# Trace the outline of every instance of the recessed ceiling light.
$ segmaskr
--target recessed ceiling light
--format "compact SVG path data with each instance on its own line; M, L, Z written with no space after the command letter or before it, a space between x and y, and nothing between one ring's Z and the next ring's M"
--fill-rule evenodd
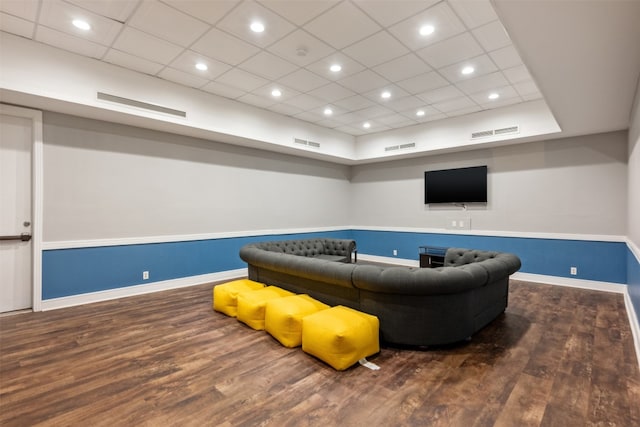
M204 71L208 70L208 66L205 63L199 62L200 63L196 63L195 68L196 68L201 71Z
M333 113L332 109L328 107L324 109L324 114L328 116L332 115Z
M416 116L421 117L425 115L425 111L423 110L419 110L416 112Z
M341 71L342 68L341 65L337 64L334 64L330 66L330 71L334 72L338 72Z
M282 92L278 89L273 89L271 93L272 96L276 97L280 97L282 94Z
M371 127L371 124L368 122L366 122L362 124L363 128L367 129Z
M75 27L86 31L91 29L91 27L89 23L81 19L74 19L72 22L72 23Z
M388 91L384 91L381 93L381 97L384 99L387 99L391 97L391 93Z
M432 25L423 25L419 30L420 35L425 36L432 34L435 30L435 27Z
M463 75L467 75L472 74L475 70L476 69L472 66L465 66L461 71L461 72Z
M493 100L498 99L500 95L499 94L494 92L494 93L489 94L488 99Z
M260 33L262 33L265 29L264 24L258 21L255 21L251 23L250 28L253 32Z

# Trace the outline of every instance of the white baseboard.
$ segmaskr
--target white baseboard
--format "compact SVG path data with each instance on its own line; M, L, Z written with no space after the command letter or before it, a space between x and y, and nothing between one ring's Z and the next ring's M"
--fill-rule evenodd
M510 276L512 279L538 283L550 284L555 285L578 288L592 290L619 293L625 294L628 285L623 284L588 280L546 275L543 275L528 273L517 272Z
M637 314L634 307L627 289L627 291L624 294L625 305L627 313L634 342L636 357L640 368L640 325Z
M174 279L147 284L131 286L102 291L44 300L42 302L41 309L45 311L98 302L138 295L167 290L203 284L211 282L234 279L240 277L246 276L248 273L247 267L242 269L232 270Z

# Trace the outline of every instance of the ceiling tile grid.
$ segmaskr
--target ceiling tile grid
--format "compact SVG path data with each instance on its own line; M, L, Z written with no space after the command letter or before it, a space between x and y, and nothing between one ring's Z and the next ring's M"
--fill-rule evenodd
M214 0L1 0L0 5L0 30L156 77L351 134L360 135L398 128L541 98L540 92L488 0ZM74 26L79 18L89 24L91 29L83 30ZM251 28L256 21L262 24L262 31L255 32Z

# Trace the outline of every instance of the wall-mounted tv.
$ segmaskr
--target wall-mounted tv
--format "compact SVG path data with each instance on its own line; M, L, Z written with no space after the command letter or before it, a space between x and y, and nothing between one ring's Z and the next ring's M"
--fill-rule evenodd
M462 168L428 171L425 172L425 204L447 203L452 204L479 203L487 203L487 166L475 166Z

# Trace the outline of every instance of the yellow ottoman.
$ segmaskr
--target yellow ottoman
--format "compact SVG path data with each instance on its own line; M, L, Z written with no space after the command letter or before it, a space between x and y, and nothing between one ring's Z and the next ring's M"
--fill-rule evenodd
M274 286L269 286L262 289L244 292L239 294L237 298L238 302L237 319L254 329L259 330L264 330L265 326L265 309L267 301L288 296L294 295L293 293Z
M379 352L379 321L377 317L342 306L336 306L304 317L302 321L302 350L322 360L337 370L345 370L363 358Z
M213 309L235 318L237 314L237 297L239 293L264 288L263 284L247 279L241 279L217 285L213 287Z
M265 330L283 345L290 348L300 346L302 341L302 318L313 313L330 308L328 305L314 299L307 295L303 294L270 300L267 302L265 312Z

